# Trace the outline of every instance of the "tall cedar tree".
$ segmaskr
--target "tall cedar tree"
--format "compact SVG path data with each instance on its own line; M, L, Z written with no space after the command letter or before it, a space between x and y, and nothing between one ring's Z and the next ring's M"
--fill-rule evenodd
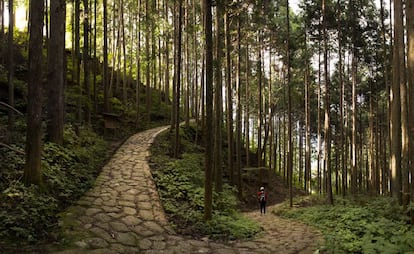
M212 26L212 0L203 0L205 43L205 74L206 96L206 113L205 136L206 147L205 158L205 186L204 209L204 219L207 221L211 220L212 216L212 192L213 174L212 170L213 166L212 162L213 160L213 131L212 133L213 112L212 108L213 102L213 49Z
M55 0L50 2L50 38L48 46L48 70L47 75L48 87L47 110L48 108L47 135L49 141L59 144L63 144L64 114L64 82L65 76L64 69L65 59L64 55L65 45L65 26L66 4L66 0Z
M30 37L29 42L29 80L28 87L27 122L26 153L26 158L24 172L24 181L26 185L41 183L41 176L42 134L42 104L43 100L42 91L42 71L43 33L42 35L44 15L44 1L40 0L36 1L32 1L30 5L30 16L29 20L30 24L29 33Z

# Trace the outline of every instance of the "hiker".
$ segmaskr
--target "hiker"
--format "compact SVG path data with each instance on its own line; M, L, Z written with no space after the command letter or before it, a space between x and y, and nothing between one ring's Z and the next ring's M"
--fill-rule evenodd
M266 212L266 202L268 197L268 193L265 191L264 187L260 187L260 190L257 195L258 196L258 200L260 204L260 210L261 214L265 214Z

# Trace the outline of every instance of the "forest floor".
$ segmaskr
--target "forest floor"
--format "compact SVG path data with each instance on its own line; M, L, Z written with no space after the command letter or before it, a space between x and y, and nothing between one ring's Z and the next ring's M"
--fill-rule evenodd
M157 134L163 131L167 127L160 127L139 133L131 137L122 144L112 158L104 167L97 179L94 187L89 191L74 205L61 214L60 226L63 233L64 240L39 252L59 253L63 254L80 253L216 253L220 254L253 253L314 253L322 243L322 235L314 229L301 223L290 220L283 219L275 215L272 210L276 208L281 196L269 204L266 215L261 215L259 209L250 209L243 212L249 217L257 221L263 229L254 239L225 242L217 242L207 238L195 239L190 236L183 236L178 234L170 227L162 207L148 164L149 148Z

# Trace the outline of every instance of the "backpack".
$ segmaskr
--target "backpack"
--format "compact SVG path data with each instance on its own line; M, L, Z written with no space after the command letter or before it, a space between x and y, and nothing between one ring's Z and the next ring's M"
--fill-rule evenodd
M263 191L260 196L260 202L264 202L265 200L265 192Z

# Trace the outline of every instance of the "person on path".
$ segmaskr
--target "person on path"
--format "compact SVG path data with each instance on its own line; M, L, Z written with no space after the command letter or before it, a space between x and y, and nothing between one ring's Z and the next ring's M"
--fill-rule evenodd
M260 187L260 190L257 195L258 196L258 200L260 204L260 210L261 214L265 214L266 212L266 204L268 196L268 194L265 190L264 187Z

